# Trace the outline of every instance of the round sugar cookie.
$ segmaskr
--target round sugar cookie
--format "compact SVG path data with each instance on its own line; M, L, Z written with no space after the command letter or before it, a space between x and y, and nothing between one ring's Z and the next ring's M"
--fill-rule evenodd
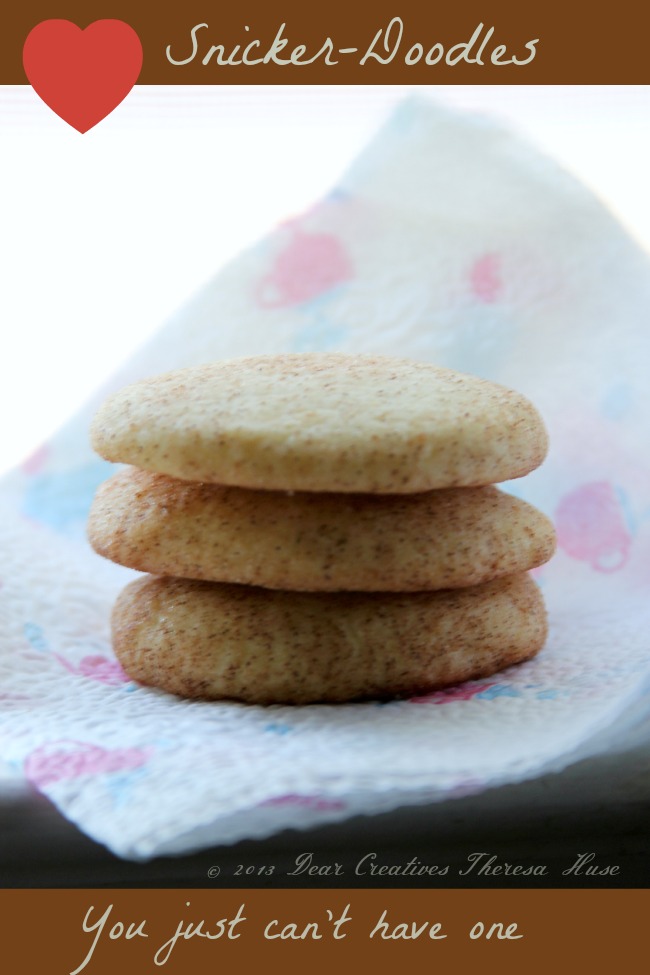
M92 427L92 446L106 459L187 480L262 489L337 492L406 493L447 487L486 485L524 475L541 463L547 451L547 434L538 412L524 396L491 382L417 361L373 355L304 353L243 358L183 369L130 385L110 397L96 415Z
M412 591L464 587L535 567L549 560L555 548L555 532L549 519L532 506L493 487L455 488L408 495L372 495L299 492L290 494L186 482L128 467L111 477L99 488L89 513L88 535L97 553L123 565L154 574L301 591Z
M477 586L458 590L402 594L332 593L295 593L245 586L146 576L130 583L117 599L112 618L114 650L126 673L138 682L190 698L230 699L259 704L298 704L347 701L419 694L472 678L486 676L538 653L546 637L546 616L541 593L528 574L519 574Z

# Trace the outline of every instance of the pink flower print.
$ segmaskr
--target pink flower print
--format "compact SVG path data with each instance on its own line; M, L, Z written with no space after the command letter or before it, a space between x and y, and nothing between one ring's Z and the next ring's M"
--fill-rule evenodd
M596 571L607 573L620 570L627 563L632 538L627 528L622 510L614 487L609 482L592 482L579 487L562 498L555 511L555 521L559 546L571 557L588 563Z
M42 444L37 450L24 460L21 466L22 472L28 475L34 475L39 473L45 465L50 453L50 447L46 444Z
M257 303L266 308L275 308L300 304L316 297L351 278L353 274L352 265L341 241L334 235L327 233L312 233L304 231L294 224L289 226L291 237L288 243L276 256L270 272L259 282L256 292Z
M487 253L480 257L474 262L469 271L470 287L472 295L482 303L491 304L496 302L501 297L503 286L500 270L500 260L497 254Z
M78 668L78 673L82 675L111 686L116 686L125 683L129 683L130 679L117 660L112 659L99 655L89 655L81 659Z
M134 747L121 749L107 749L86 742L60 741L41 746L30 753L24 762L24 771L28 780L41 789L59 781L138 768L147 762L153 750Z
M70 672L86 677L111 686L117 686L131 681L117 660L108 658L102 655L89 655L82 658L78 665L74 665L59 654L55 654L56 659Z
M413 697L409 699L409 703L420 704L442 704L454 701L459 701L470 700L495 685L494 683L487 683L478 684L470 682L465 683L429 693L425 695Z

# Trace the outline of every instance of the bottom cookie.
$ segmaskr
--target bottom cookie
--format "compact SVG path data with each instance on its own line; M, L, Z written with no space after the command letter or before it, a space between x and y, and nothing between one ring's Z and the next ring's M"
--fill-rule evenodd
M112 616L114 650L126 673L138 682L189 698L235 700L258 704L306 704L408 696L495 673L509 665L531 658L542 648L548 631L542 594L528 574L518 574L466 589L402 594L332 593L298 593L235 585L146 576L129 584L118 597Z

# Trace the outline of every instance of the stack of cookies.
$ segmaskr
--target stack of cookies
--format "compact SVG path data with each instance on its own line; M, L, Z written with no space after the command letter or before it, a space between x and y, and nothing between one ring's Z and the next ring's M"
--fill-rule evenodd
M129 386L110 397L93 420L93 446L106 459L131 465L102 484L91 509L88 534L95 551L116 562L150 574L130 583L117 599L112 621L115 652L127 673L139 682L189 697L265 703L335 702L407 696L487 675L537 654L546 637L546 616L541 594L526 571L550 559L556 542L551 522L534 507L495 488L495 483L524 475L544 460L548 438L538 412L523 396L498 385L419 362L379 356L312 353L252 357L181 370Z

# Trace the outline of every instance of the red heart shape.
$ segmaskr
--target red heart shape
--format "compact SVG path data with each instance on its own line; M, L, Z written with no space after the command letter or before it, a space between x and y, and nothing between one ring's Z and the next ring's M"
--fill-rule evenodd
M41 22L32 29L25 41L23 49L23 63L27 78L38 95L55 113L81 133L85 133L112 112L124 99L136 82L141 70L143 57L141 42L135 30L123 21L110 19L96 21L83 30L70 21L55 19Z

